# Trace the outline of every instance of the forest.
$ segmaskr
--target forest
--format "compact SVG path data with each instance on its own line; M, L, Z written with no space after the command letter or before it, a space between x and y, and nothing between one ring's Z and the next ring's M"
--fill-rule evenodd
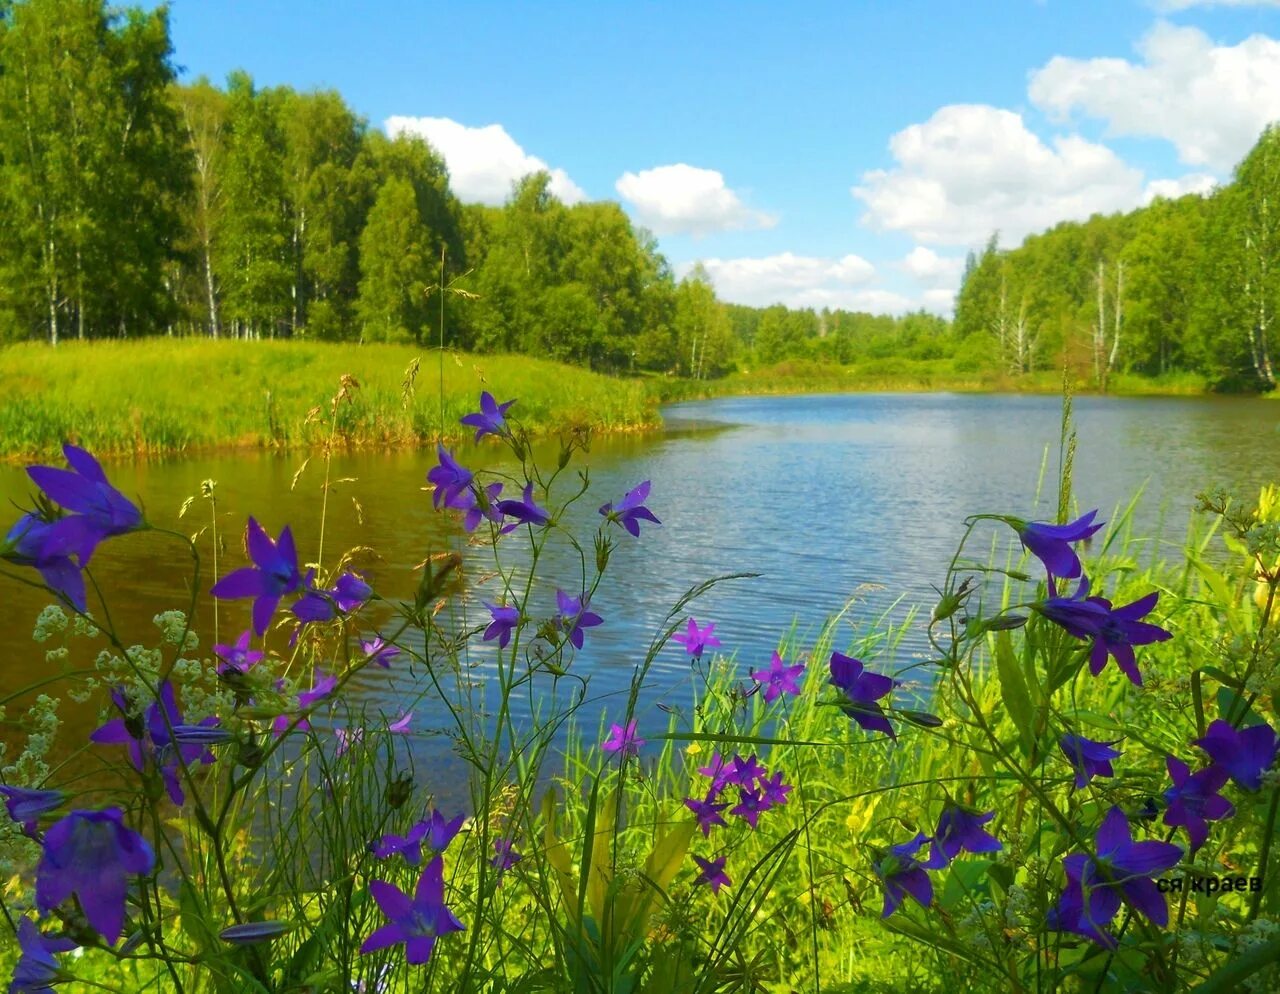
M650 232L634 224L616 201L564 204L551 194L546 173L524 176L501 207L461 203L452 191L444 159L423 139L373 129L336 91L258 87L246 72L235 72L220 86L204 78L179 83L165 5L151 11L109 8L99 0L0 0L0 342L168 336L437 344L470 351L531 354L614 373L654 372L701 380L794 358L847 365L870 360L947 360L957 372L994 374L1013 387L1028 373L1067 367L1102 391L1116 372L1159 377L1191 373L1216 390L1269 390L1276 386L1271 326L1280 298L1280 235L1274 202L1280 190L1280 132L1269 127L1226 185L1210 194L1155 201L1134 212L1063 223L1011 250L1000 247L998 233L968 259L953 321L921 311L895 316L721 302L700 265L678 280Z

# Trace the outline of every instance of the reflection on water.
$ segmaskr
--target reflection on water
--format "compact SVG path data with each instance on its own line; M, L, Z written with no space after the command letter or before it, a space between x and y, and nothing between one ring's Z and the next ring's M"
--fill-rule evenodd
M811 642L825 619L857 598L845 621L857 627L892 607L896 618L917 604L927 612L966 515L984 511L1044 518L1053 514L1060 402L1054 397L914 394L739 398L675 405L665 411L669 430L663 434L596 439L583 459L593 490L568 516L590 555L590 533L601 520L594 509L645 479L654 481L649 505L664 522L635 541L621 531L609 573L592 605L607 621L589 632L573 671L590 675L591 717L621 708L632 671L672 605L692 584L712 576L751 570L762 578L719 585L696 603L694 612L744 664L761 665L795 620L802 646ZM1280 477L1280 403L1251 399L1080 399L1075 404L1079 441L1074 487L1080 508L1101 507L1107 517L1142 488L1134 519L1137 534L1152 536L1143 556L1160 555L1157 537L1179 544L1197 491L1218 484L1249 494ZM305 456L250 452L111 466L108 471L124 493L141 495L151 521L189 532L208 526L209 504L198 500L180 522L177 510L207 477L218 481L220 527L229 540L223 570L239 564L238 536L251 512L273 533L292 523L303 560L317 556L319 539L321 459L313 458L295 487L290 486ZM349 453L335 458L324 553L365 545L379 553L370 577L385 597L410 597L416 583L415 563L465 540L452 516L435 512L423 488L434 454L423 451ZM189 567L172 538L141 534L110 541L94 559L125 642L155 643L154 614L187 604ZM31 624L47 597L3 581L4 628L0 633L0 697L46 674L43 652L30 641ZM424 676L399 670L361 673L355 691L370 707L396 717L421 690ZM488 621L481 600L494 598L492 552L469 550L465 564L469 588L451 607L454 624L473 627ZM691 674L681 648L673 644L658 657L644 705L683 703ZM541 611L554 613L554 584L577 587L579 554L560 542L540 564L548 585L536 594ZM443 723L438 708L418 704L416 753L431 768L446 760L447 743L427 730ZM28 488L19 470L0 469L0 496L22 501ZM496 447L460 451L469 466L505 469ZM897 666L925 653L922 628L903 641ZM211 603L205 598L195 625L206 647L213 642ZM247 611L223 606L221 636L234 636ZM490 659L480 649L472 659L483 705ZM521 565L525 541L516 533L503 548L508 561ZM554 447L537 453L542 465L554 465ZM665 715L649 710L647 721L665 725ZM93 717L77 711L73 723Z

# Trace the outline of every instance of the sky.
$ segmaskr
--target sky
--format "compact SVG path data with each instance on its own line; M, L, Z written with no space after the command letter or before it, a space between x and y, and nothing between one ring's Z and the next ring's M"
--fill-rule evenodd
M180 78L222 80L234 69L247 70L259 85L336 89L372 127L424 136L446 158L454 192L464 201L501 204L520 175L545 167L564 201L614 199L652 233L678 276L701 261L723 300L901 313L918 308L949 315L966 254L997 232L1004 247L1064 220L1133 209L1154 197L1205 191L1225 181L1268 122L1280 119L1280 0L846 0L842 2L483 2L442 3L400 0L172 0L171 25Z

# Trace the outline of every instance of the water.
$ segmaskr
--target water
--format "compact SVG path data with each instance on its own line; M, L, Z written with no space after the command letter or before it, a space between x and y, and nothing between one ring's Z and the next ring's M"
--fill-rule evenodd
M716 622L716 634L745 667L761 667L795 621L803 649L828 618L854 600L836 643L843 644L886 609L900 619L916 604L926 617L967 515L986 511L1049 519L1055 511L1059 399L1051 397L929 394L883 394L719 399L671 406L661 435L597 438L581 461L590 471L592 491L568 517L589 557L597 507L646 479L654 481L649 506L664 522L635 541L618 529L619 548L593 605L607 624L589 631L573 672L590 676L590 719L622 710L631 674L673 603L693 584L716 575L748 571L763 577L719 585L692 607L696 619ZM1134 517L1136 534L1152 536L1142 562L1180 545L1197 490L1221 484L1252 497L1264 483L1280 480L1280 403L1254 399L1136 399L1078 398L1075 491L1081 508L1101 507L1106 517L1142 489ZM240 565L239 535L250 512L274 534L292 523L303 560L318 554L322 464L315 455L294 488L290 486L306 455L239 452L107 467L123 492L143 498L150 521L190 533L209 524L209 505L197 499L181 522L177 510L208 478L216 479L226 548L222 571ZM332 461L333 486L324 543L327 558L356 545L378 550L368 569L376 588L387 597L410 597L424 557L466 543L454 516L435 512L423 487L435 453L422 451L344 453ZM94 565L126 642L154 643L158 634L149 621L159 610L186 607L189 564L171 538L139 534L112 540L95 555ZM1 578L0 698L50 673L42 650L30 640L31 623L48 596ZM681 646L672 644L657 659L639 717L652 728L666 724L654 705L686 702L692 673ZM361 673L353 696L391 718L402 713L424 687L401 667ZM417 702L411 744L419 761L446 778L455 775L439 706ZM495 600L491 554L472 548L465 553L466 588L453 604L455 623L481 624L488 618L480 600ZM577 553L560 542L541 564L549 581L577 585ZM922 625L916 624L886 666L901 666L928 653ZM0 496L22 502L28 488L18 468L0 468ZM468 466L509 469L492 445L457 453ZM228 641L244 626L247 610L223 606L221 636ZM213 642L211 602L203 598L195 624L205 648ZM66 705L73 735L93 726L93 709ZM484 675L491 660L481 651L473 657L481 696L495 684ZM524 540L516 533L503 548L514 564L524 562ZM554 588L537 595L541 611L554 612ZM550 445L538 453L542 466L555 464ZM1049 470L1037 500L1047 449ZM386 623L385 609L369 621Z

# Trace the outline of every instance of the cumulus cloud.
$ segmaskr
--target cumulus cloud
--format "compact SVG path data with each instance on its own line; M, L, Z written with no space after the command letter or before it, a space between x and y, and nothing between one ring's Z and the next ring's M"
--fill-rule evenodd
M683 233L698 236L720 231L750 228L768 228L776 224L776 217L748 208L737 194L726 185L723 175L718 171L679 163L621 175L615 185L618 194L631 205L641 223L659 234Z
M925 291L922 297L921 305L923 309L943 316L950 317L954 309L957 290L936 288Z
M385 130L393 137L402 134L415 135L426 139L444 158L449 170L451 187L460 200L494 205L502 204L510 195L513 183L531 173L546 171L551 175L550 192L568 205L587 200L585 192L562 169L549 167L545 161L528 153L498 124L470 127L446 118L393 116L386 121Z
M1065 220L1082 220L1094 213L1128 210L1142 202L1142 172L1124 163L1111 149L1076 135L1057 136L1048 145L1029 130L1018 113L986 105L950 105L940 108L928 121L908 127L892 136L889 147L897 163L892 169L867 171L851 192L867 206L861 221L876 231L904 231L921 243L972 246L999 229L1005 244L1017 244L1024 236Z
M1057 56L1031 75L1028 93L1033 105L1064 122L1077 113L1106 121L1108 135L1160 138L1172 142L1183 162L1225 173L1249 151L1266 124L1280 117L1280 41L1257 33L1233 46L1216 46L1206 34L1197 28L1158 22L1137 45L1138 61L1115 58L1077 59Z
M936 288L953 287L958 285L965 261L960 257L945 257L924 246L915 246L900 263L901 268L920 284Z
M1190 173L1174 179L1153 180L1147 184L1144 193L1144 203L1148 203L1157 196L1169 199L1175 199L1190 193L1206 194L1212 191L1218 183L1214 176L1203 173Z
M846 306L830 302L837 299L852 299L854 290L863 297L884 292L862 288L875 277L875 267L860 256L850 254L838 259L799 256L789 252L765 257L726 259L714 258L700 260L718 294L725 301L753 306L766 306L780 302L792 307ZM693 268L690 264L681 268L682 274Z

